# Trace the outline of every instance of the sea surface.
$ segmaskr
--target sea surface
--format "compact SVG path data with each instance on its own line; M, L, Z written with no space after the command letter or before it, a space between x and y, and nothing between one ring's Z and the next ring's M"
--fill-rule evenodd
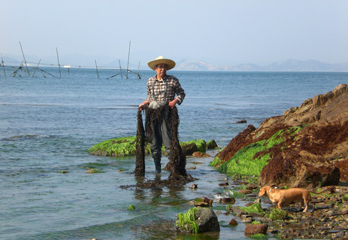
M108 139L135 135L137 107L146 97L146 79L155 74L151 71L140 71L141 80L132 72L120 74L118 70L98 70L77 68L67 69L47 68L34 74L34 70L29 68L30 76L20 69L13 78L14 69L7 68L5 77L2 68L0 73L0 238L5 239L134 239L250 239L244 236L245 224L237 218L239 226L229 228L228 223L234 216L217 215L222 229L219 234L181 235L172 231L177 214L186 212L191 207L190 200L204 196L214 200L214 195L224 191L217 184L227 176L208 166L218 150L208 152L212 157L198 159L187 157L187 167L197 166L195 170L188 169L188 173L197 178L198 189L192 191L189 187L154 189L120 188L124 185L134 185L138 180L132 173L135 167L135 157L102 157L89 155L86 150L95 144ZM178 107L180 116L179 137L181 142L196 139L215 140L220 147L226 146L232 138L251 124L257 127L266 118L283 114L288 108L299 106L305 100L332 90L341 83L348 83L348 73L278 72L200 72L168 71L178 77L186 93L185 101ZM146 180L153 180L157 178L151 156L146 156ZM226 205L214 201L213 210L224 212ZM86 173L91 168L98 169L99 173ZM235 204L242 206L246 203L238 198ZM160 177L165 180L169 174L164 171ZM135 211L126 210L131 205L135 205ZM162 162L163 167L168 160L164 156ZM245 124L235 123L241 120L247 120ZM229 189L239 188L232 185Z

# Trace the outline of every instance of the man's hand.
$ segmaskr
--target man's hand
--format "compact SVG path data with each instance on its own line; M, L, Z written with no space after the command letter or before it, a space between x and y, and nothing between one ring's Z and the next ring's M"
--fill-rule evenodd
M138 108L141 112L147 105L149 105L150 102L149 101L145 101L139 105Z
M178 99L174 99L173 101L169 102L169 106L170 106L172 110L179 101Z

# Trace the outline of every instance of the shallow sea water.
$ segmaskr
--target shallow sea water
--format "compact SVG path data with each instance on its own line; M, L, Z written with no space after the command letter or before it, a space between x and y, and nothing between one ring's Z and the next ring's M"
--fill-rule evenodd
M233 216L218 215L222 231L217 235L212 234L194 235L179 235L172 231L177 213L185 212L191 207L190 200L204 196L213 199L214 194L223 191L218 185L226 175L219 173L209 165L217 151L207 152L213 157L197 159L190 156L187 160L187 167L197 166L195 170L187 172L197 179L198 189L192 190L186 186L181 188L145 189L129 188L124 190L121 185L133 185L142 180L134 177L135 157L120 158L91 156L85 151L90 147L104 140L119 137L135 135L137 106L146 98L146 79L154 74L149 71L141 71L142 80L137 79L133 74L126 79L119 76L109 79L116 72L111 70L100 70L98 80L94 69L70 69L70 73L63 69L62 78L46 77L36 74L35 78L24 76L10 77L11 69L7 69L7 76L0 75L0 209L0 236L4 239L156 239L249 239L243 235L245 226L238 218L239 226L230 228L227 224ZM339 84L348 82L348 73L269 73L225 72L186 72L172 71L168 73L178 77L187 95L182 105L178 107L181 121L178 134L182 142L194 139L215 140L221 148L225 146L250 123L257 127L266 118L281 114L289 108L298 106L305 100L332 90ZM156 179L152 157L146 156L146 179ZM215 202L213 209L223 211L226 205ZM88 168L99 169L101 173L87 173ZM45 70L59 76L56 68ZM245 205L243 199L237 199L236 205ZM236 124L236 121L247 119L247 124ZM134 211L126 210L130 204L136 206ZM163 171L161 178L166 179L169 173ZM162 165L166 165L167 158L163 157ZM229 186L229 190L239 186Z

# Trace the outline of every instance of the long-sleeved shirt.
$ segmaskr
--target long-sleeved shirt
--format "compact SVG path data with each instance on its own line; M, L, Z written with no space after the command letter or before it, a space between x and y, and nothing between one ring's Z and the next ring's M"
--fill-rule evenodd
M184 99L185 98L185 94L184 90L181 86L178 79L175 77L171 75L166 75L162 80L162 81L157 80L155 76L148 79L147 84L147 94L148 96L146 100L150 101L151 102L155 100L158 101L162 101L169 102L175 99L175 95L178 100L179 100L178 104L180 105Z

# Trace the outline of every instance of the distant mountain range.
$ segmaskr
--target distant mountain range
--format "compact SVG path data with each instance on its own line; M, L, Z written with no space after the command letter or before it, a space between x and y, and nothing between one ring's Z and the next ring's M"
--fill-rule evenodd
M195 61L183 60L177 63L175 70L190 71L297 71L302 72L307 71L312 72L310 71L337 72L348 72L348 63L336 64L331 64L313 60L302 61L291 59L284 61L280 62L276 62L266 66L261 66L254 64L242 64L231 66L218 66L214 65L201 61Z
M184 59L180 61L176 62L175 70L186 71L278 71L283 72L290 71L306 72L304 71L313 72L348 72L348 63L334 64L326 63L314 60L303 61L291 59L279 62L276 62L266 66L262 66L250 63L228 66L219 66L201 61L192 61ZM78 57L73 59L70 57L66 57L74 66L85 67L94 67L94 60L91 62L92 57L81 58L85 60L80 63ZM118 68L120 63L124 69L127 65L127 62L105 58L103 66L105 67ZM5 65L11 65L16 66L20 64L21 57L13 56L4 56L3 59ZM52 58L45 59L41 62L41 66L45 63L52 63L51 66L56 66L56 59ZM31 62L31 65L36 66L38 61L37 59L33 59L27 58L27 63ZM138 69L139 65L129 62L129 69ZM150 70L147 66L140 66L140 69L145 70Z

